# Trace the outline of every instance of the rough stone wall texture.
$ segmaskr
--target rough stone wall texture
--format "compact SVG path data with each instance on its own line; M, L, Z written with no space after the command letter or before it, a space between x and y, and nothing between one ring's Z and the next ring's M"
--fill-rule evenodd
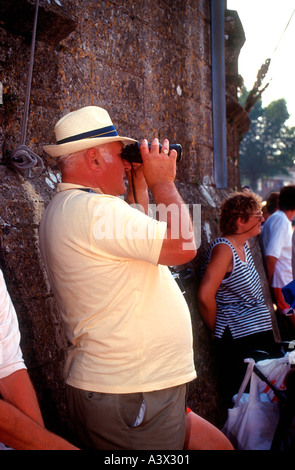
M210 337L197 311L196 292L201 255L206 246L218 233L218 206L229 191L214 189L212 118L210 31L210 0L101 0L63 0L59 2L40 0L39 33L36 44L26 144L44 159L45 169L39 178L31 179L16 172L8 165L11 152L19 145L25 98L30 52L30 40L35 1L22 0L22 16L10 14L18 10L20 0L0 1L1 9L8 5L10 9L0 25L0 79L3 84L4 102L1 108L0 137L2 148L2 158L0 168L0 262L19 318L24 356L38 394L47 427L66 436L70 429L66 410L62 372L67 343L53 297L47 282L38 247L38 228L43 211L53 194L59 175L54 161L43 152L41 145L54 142L53 129L55 122L64 114L85 105L98 105L107 108L119 132L137 139L159 137L183 144L184 156L178 167L177 183L186 203L202 205L202 243L197 258L189 265L195 274L195 281L188 289L187 298L192 314L198 379L191 385L189 401L192 408L211 421L218 424L219 410ZM238 159L238 146L241 127L237 129L233 119L228 119L229 168L229 190L239 186ZM234 100L234 112L229 105L230 115L243 113ZM21 23L27 25L24 31L19 27Z

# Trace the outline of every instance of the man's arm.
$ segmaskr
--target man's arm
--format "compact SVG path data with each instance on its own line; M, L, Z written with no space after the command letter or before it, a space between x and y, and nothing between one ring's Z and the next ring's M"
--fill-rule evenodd
M49 431L41 425L33 420L14 406L0 399L0 441L4 443L7 446L17 450L78 450L77 448L62 438Z
M21 369L1 379L0 380L0 393L3 399L13 405L32 419L41 425L44 425L43 420L37 399L36 394L26 369Z
M265 258L265 262L267 274L267 277L270 288L271 286L272 280L275 269L276 264L278 260L276 257L267 255Z
M37 399L36 394L26 369L21 369L5 377L0 379L0 393L3 399L0 402L0 441L6 445L18 450L72 450L76 449L73 445L56 435L48 431L44 426L43 420Z
M126 172L127 174L129 185L128 192L125 199L128 204L133 205L137 205L139 209L148 215L149 197L148 192L148 188L143 172L143 165L139 163L131 163L131 170Z
M176 172L176 164L177 152L173 149L168 156L163 152L164 148L169 148L169 144L168 140L163 141L162 152L159 154L159 144L158 139L154 139L151 145L151 149L149 152L147 140L144 140L141 145L141 153L143 161L143 166L144 176L151 191L155 205L164 205L166 209L167 232L162 247L159 259L159 264L170 265L177 265L186 263L193 259L196 255L197 251L194 238L193 227L189 212L174 183Z
M292 240L292 271L293 279L295 279L295 231L293 231Z

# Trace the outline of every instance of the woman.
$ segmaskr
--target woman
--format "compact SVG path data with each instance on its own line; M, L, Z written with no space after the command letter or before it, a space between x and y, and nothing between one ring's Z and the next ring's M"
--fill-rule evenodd
M274 340L270 312L264 301L259 277L255 267L248 243L249 238L259 235L263 218L261 210L261 200L257 195L248 191L235 193L222 203L219 224L222 236L214 241L208 251L206 259L206 269L200 287L198 296L200 311L205 322L214 335L214 342L222 386L227 407L231 406L232 396L237 392L243 378L245 369L244 358L249 357L253 350L262 350L277 355L278 346Z

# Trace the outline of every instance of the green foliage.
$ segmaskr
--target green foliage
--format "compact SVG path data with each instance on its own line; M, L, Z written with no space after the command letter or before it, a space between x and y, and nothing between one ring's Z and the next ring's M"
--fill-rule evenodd
M293 160L295 160L295 128L290 128L285 124L289 116L285 99L280 99L272 102L264 109L260 98L251 111L249 115L251 122L250 130L245 134L241 142L240 149L240 167L242 184L248 184L253 190L257 190L257 183L259 178L268 178L276 175L289 174L289 168L293 166Z

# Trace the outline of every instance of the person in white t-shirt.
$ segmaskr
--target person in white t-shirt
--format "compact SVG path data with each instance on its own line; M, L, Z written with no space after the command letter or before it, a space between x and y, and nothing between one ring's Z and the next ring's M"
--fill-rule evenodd
M292 243L292 274L294 280L295 278L295 231L293 228Z
M0 449L10 448L17 450L73 450L78 449L62 438L54 434L45 428L35 391L28 374L20 347L20 335L17 316L6 286L2 271L0 269L0 393L1 397L0 402L0 444Z
M40 227L40 247L50 283L62 316L67 336L71 344L65 369L70 414L82 442L89 449L183 449L186 423L185 400L187 384L196 377L193 354L191 319L187 304L167 266L188 263L196 254L192 223L187 209L175 186L176 162L177 152L169 149L169 141L165 139L160 151L158 139L153 139L150 150L146 139L141 143L140 150L143 164L135 166L121 158L123 146L135 141L129 138L119 136L106 110L95 106L89 106L66 115L55 126L57 144L46 146L45 150L53 157L58 157L62 175L62 180L42 219ZM156 205L172 209L165 220L159 221L148 216L148 187ZM141 211L118 197L126 193L126 176L132 173L134 186L125 199L131 204L135 193ZM188 231L178 230L178 237L171 234L177 223L177 228L188 227Z
M264 256L268 280L271 289L278 309L278 313L286 315L290 312L290 307L286 303L282 294L282 288L293 280L292 267L292 219L295 215L295 185L291 185L281 188L279 196L279 209L270 216L266 221L263 228L262 239L263 254ZM290 319L295 324L294 315L290 315Z

